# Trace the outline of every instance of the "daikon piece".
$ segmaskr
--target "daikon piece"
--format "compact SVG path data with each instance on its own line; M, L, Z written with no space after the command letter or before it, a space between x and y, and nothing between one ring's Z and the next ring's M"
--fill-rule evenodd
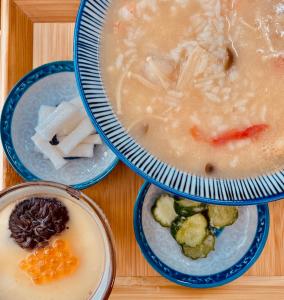
M69 127L71 123L74 127L78 121L79 123L81 119L81 115L78 112L78 108L71 104L67 102L62 102L48 118L42 123L37 126L35 130L44 140L49 141L53 138L53 136L59 133L60 129L64 127Z
M99 145L103 144L101 137L97 134L92 134L94 135L90 135L82 141L82 144L90 144Z
M56 170L57 170L63 167L67 162L62 156L61 154L56 147L52 146L49 142L43 139L42 138L39 134L36 133L32 138L31 138L35 145L40 151L40 152L50 160L54 166Z
M72 150L67 156L64 157L68 158L74 157L85 158L92 158L94 155L94 144L80 144Z
M38 125L41 124L55 111L56 107L45 105L41 105L38 113Z
M75 123L71 125L70 123L70 126L65 126L60 129L58 133L58 134L62 136L66 136L72 132L84 117L80 118L79 122L73 122Z
M82 101L80 97L78 97L74 98L74 99L70 101L70 103L81 109L85 109L84 108Z
M99 145L103 144L103 142L101 138L98 134L92 134L90 135L81 142L81 144L88 144ZM66 136L58 136L57 139L59 142L59 143L63 141L64 140Z
M66 136L67 135L72 132L83 119L87 116L84 110L84 109L74 105L74 107L76 107L77 112L76 119L72 120L74 121L69 123L64 124L64 126L58 131L58 135ZM71 105L73 105L72 103Z
M74 130L59 143L58 147L62 152L65 155L69 155L69 153L87 137L91 134L95 132L95 130L92 124L88 118L85 118Z

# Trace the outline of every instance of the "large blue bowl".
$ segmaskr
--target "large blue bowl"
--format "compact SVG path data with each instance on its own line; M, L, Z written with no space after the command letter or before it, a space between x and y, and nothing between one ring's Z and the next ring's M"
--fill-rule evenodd
M178 284L195 288L207 288L225 285L243 275L256 261L262 252L266 242L269 230L269 209L267 205L247 206L239 208L239 217L235 224L227 227L217 236L215 246L215 251L211 252L206 259L192 260L184 256L181 251L180 247L172 237L169 229L163 227L153 219L151 209L157 197L166 192L146 182L141 189L137 199L134 211L134 227L136 239L145 258L152 267L164 277Z
M210 203L217 203L225 205L247 205L264 203L280 199L284 197L284 172L280 171L272 174L262 175L254 178L234 179L227 179L207 178L188 173L178 169L155 157L141 146L130 136L121 123L114 112L104 89L101 76L100 63L100 44L102 28L111 0L82 0L79 11L76 24L74 48L75 71L78 85L87 110L92 121L104 140L119 158L132 169L147 180L168 191L195 200Z

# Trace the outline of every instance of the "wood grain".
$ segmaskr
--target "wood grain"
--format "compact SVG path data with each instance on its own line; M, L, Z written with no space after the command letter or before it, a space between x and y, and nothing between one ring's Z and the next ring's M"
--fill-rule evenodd
M16 5L12 0L4 0L3 3L2 19L3 29L2 43L3 47L3 51L1 55L3 70L1 81L2 99L4 99L8 92L23 75L32 69L33 45L33 25L31 21ZM10 185L20 181L20 177L15 173L9 164L4 158L3 165L4 172L3 177L5 184Z
M279 300L284 299L284 291L283 287L284 283L284 277L263 277L245 276L226 286L212 289L190 289L178 286L160 277L135 277L117 278L115 286L112 294L109 300L123 300L127 299L144 300L163 300L167 299L176 300L209 300L218 300L222 299L227 300L260 300L264 299L275 300Z
M49 62L59 60L73 60L73 43L74 27L74 23L65 23L67 24L53 23L49 24L45 23L38 23L34 25L34 38L33 61L33 68Z
M33 22L54 22L52 23L59 22L74 22L75 20L79 4L80 4L80 0L14 0L19 7L29 18Z
M221 296L224 299L264 299L284 299L284 262L282 253L284 248L283 240L284 222L282 215L284 208L284 202L278 202L270 204L271 214L271 227L268 242L261 257L246 275L225 287L207 290L196 290L180 287L164 279L151 269L142 256L135 242L132 223L132 214L135 198L143 180L121 163L115 169L105 180L84 192L95 200L105 212L109 220L114 233L117 249L118 269L115 287L111 296L111 300L132 299L206 299L219 300ZM73 24L34 24L32 31L26 24L31 24L21 12L16 13L17 8L13 7L14 13L9 15L17 15L17 23L24 19L25 29L34 40L27 39L29 49L26 62L19 72L13 61L8 60L6 76L10 84L26 70L39 65L53 60L72 59L72 48ZM11 186L21 181L12 169L5 164L4 186ZM24 46L20 36L15 29L11 31L14 37L9 36L8 46L16 44ZM14 51L18 57L23 58L15 49ZM33 53L33 62L30 61ZM32 42L34 51L31 50Z
M1 1L1 42L0 45L1 49L0 66L1 73L0 76L0 86L1 106L2 106L5 97L7 93L8 83L7 84L8 78L7 80L8 74L8 64L6 63L8 60L9 38L9 29L10 5L9 1Z
M3 61L4 63L3 59L6 54L6 44L7 44L5 40L5 48L2 39L4 42L3 35L3 21L1 12L4 10L4 4L2 0L0 0L0 110L2 110L2 106L4 101L1 101L4 95L3 90L3 81L2 77L3 75L6 71L6 63L4 67ZM3 173L3 150L1 146L0 148L0 178L2 179ZM0 189L4 188L3 187L3 181L4 180L0 180ZM5 31L4 29L5 37L7 37L7 33L8 31L6 26L5 25ZM2 59L2 52L3 54L5 50L5 55L4 54ZM6 12L6 7L5 10Z

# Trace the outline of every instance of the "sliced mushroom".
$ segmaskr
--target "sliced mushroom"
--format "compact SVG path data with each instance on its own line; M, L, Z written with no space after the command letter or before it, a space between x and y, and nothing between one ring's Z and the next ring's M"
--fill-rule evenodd
M210 175L215 172L215 168L216 169L214 165L210 163L207 163L205 167L205 173L209 175Z
M232 50L228 47L226 49L226 57L224 61L224 70L227 71L231 69L235 62L235 56Z

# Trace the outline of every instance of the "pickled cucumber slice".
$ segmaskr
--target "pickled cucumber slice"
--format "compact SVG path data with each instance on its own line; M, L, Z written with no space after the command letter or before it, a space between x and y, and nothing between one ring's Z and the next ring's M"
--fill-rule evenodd
M152 208L152 212L154 219L164 227L170 227L172 223L177 216L177 215L174 208L174 198L170 196L165 194L166 195L161 195L155 202L155 203Z
M175 200L174 206L175 210L178 215L187 217L204 211L207 209L207 205L202 203L186 199L178 199L180 200Z
M173 236L178 243L182 245L186 245L191 247L195 247L203 242L207 235L207 228L208 224L206 219L203 215L199 213L189 217L180 217L176 218L171 227L171 232Z
M234 224L238 217L238 211L237 207L228 206L224 206L210 205L208 208L208 215L210 222L211 227L220 228Z
M211 234L208 234L207 236L201 244L196 246L197 247L191 247L187 245L183 245L182 248L183 254L188 257L195 260L201 258L206 258L210 252L214 250L215 244L215 236Z

